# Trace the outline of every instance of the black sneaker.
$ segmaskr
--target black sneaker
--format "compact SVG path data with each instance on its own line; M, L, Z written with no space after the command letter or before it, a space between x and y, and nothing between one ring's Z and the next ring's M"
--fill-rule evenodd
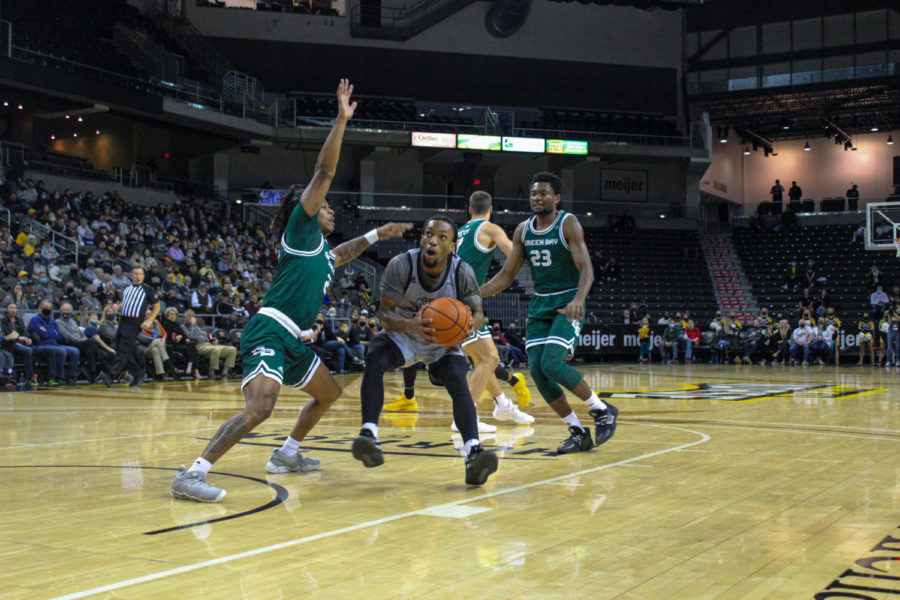
M591 450L594 446L592 439L588 430L573 426L569 426L570 435L571 434L569 438L559 445L557 450L559 454L563 454L587 451Z
M484 484L487 480L490 474L494 473L498 467L498 459L495 453L489 450L485 450L481 444L473 446L466 459L465 464L466 473L465 480L467 485L479 486Z
M141 374L140 375L133 377L130 383L129 382L129 387L139 387L144 380L144 376L145 375Z
M360 430L360 435L354 441L352 447L352 456L363 463L365 467L370 468L382 465L385 461L379 444L377 440L370 430L364 428Z
M615 406L607 403L607 408L603 410L592 410L588 413L594 418L595 428L595 445L599 446L608 441L613 435L616 429L618 410Z
M109 375L104 371L100 371L98 375L98 379L108 388L112 386L112 381Z

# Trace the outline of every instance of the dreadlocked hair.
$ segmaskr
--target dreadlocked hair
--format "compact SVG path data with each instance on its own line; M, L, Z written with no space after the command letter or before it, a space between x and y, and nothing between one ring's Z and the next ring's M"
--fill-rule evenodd
M294 183L281 198L281 201L277 212L270 223L270 230L275 230L277 234L279 241L283 235L294 209L301 198L303 189L300 185Z

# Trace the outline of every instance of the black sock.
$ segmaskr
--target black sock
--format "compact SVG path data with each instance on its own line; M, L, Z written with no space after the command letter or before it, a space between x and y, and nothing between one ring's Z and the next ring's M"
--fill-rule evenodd
M407 399L411 399L414 398L415 392L414 388L404 388L404 394Z
M519 380L515 375L511 375L511 377L509 381L509 384L514 387L519 381Z

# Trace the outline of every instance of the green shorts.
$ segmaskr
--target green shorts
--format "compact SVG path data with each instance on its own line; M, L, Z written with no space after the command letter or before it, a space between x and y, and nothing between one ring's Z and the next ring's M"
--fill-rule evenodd
M526 327L526 353L531 347L548 344L553 344L565 347L573 354L585 320L570 323L565 314L558 312L571 302L578 290L571 290L560 294L533 296L529 304L529 309Z
M465 339L461 344L461 346L465 346L480 339L492 339L491 333L487 325L486 320L481 329L477 330L470 336Z
M296 338L274 319L262 314L257 314L252 317L243 330L241 338L241 347L243 366L243 378L241 388L258 375L262 375L290 387L302 388L307 385L321 362L318 356L302 341Z

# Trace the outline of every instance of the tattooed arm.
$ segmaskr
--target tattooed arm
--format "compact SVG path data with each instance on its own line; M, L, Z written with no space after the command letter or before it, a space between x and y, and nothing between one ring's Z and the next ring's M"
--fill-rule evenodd
M340 266L350 262L364 252L370 245L364 236L360 236L339 245L333 250L335 257L335 267ZM411 223L389 223L377 228L378 240L383 240L400 237L413 226Z

